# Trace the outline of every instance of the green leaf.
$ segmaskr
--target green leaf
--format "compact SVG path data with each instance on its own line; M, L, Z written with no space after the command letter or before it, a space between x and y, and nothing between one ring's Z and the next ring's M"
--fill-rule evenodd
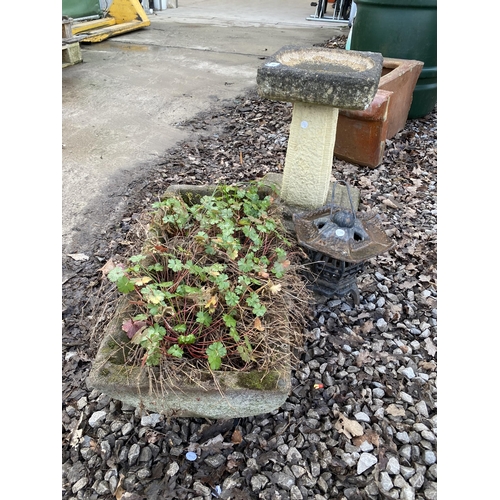
M221 272L225 269L225 265L221 263L214 263L209 266L204 268L204 272L205 271L209 274L218 275L216 274Z
M121 276L117 281L117 287L120 293L127 294L134 290L135 288L134 283L130 281L128 277L124 276Z
M195 241L196 241L199 243L204 243L208 241L209 239L209 238L208 234L204 231L199 231L194 237Z
M264 316L267 310L265 306L261 304L257 306L254 306L252 310L252 311L255 315L259 317Z
M194 334L189 334L187 335L180 335L177 340L179 345L188 344L193 344L196 342L196 338Z
M277 278L281 278L285 275L286 269L281 262L275 262L271 270L275 275Z
M247 347L243 345L241 345L237 347L237 351L238 351L242 360L246 362L250 362L252 360L251 355L251 351L249 351Z
M162 219L162 221L164 224L175 223L175 219L174 215L164 215Z
M275 250L278 260L278 262L283 262L286 260L287 256L287 252L283 249L279 247L278 246Z
M160 263L156 263L154 264L149 266L146 268L150 271L160 272L164 270L164 268L162 264Z
M224 220L218 223L218 227L221 229L222 233L223 239L233 234L235 230L234 222L230 219L225 218L226 216L222 213L220 216L225 219ZM232 213L229 209L229 211L232 216ZM221 211L225 213L225 210Z
M251 353L253 350L252 346L248 338L249 337L245 335L244 338L245 344L247 348Z
M225 314L223 317L224 322L227 327L235 327L237 323L237 321L233 316L229 314Z
M257 306L255 306L252 310L252 311L255 315L256 316L263 316L265 315L267 310L265 305L261 304Z
M185 324L179 324L175 326L174 325L173 329L175 332L180 333L185 333L187 328L187 325Z
M148 309L151 316L155 316L161 312L162 308L162 306L160 305L152 304L148 304Z
M268 258L266 257L268 256L262 255L258 260L259 267L260 266L266 269L269 264L270 263Z
M159 290L153 285L147 285L141 289L141 293L146 301L152 304L159 304L163 301L165 297L165 293L163 291Z
M199 288L190 286L188 285L182 284L178 286L177 291L177 295L182 297L187 296L191 296L195 295L202 294L202 290Z
M159 345L166 333L165 328L155 323L154 325L146 329L146 331L137 338L133 337L132 342L139 343L142 347L146 349L147 357L146 364L149 366L154 366L160 364L161 352L159 348Z
M244 339L244 345L240 345L237 349L243 361L247 362L254 361L254 357L252 356L253 350L251 343L249 341L247 336L245 334Z
M265 224L265 228L267 232L271 232L275 230L277 225L275 221L271 219L266 219Z
M249 306L253 307L256 305L260 304L260 300L258 294L255 292L251 292L249 296L246 300L246 302Z
M229 331L229 334L231 337L235 342L239 342L240 341L240 337L235 327L231 327Z
M238 282L243 289L243 285L244 285L248 286L252 284L253 281L251 277L246 275L240 275L238 278ZM239 288L238 286L237 288Z
M158 283L158 286L162 288L168 288L172 286L173 285L173 281L169 281L167 282L162 282Z
M206 273L205 269L200 266L195 264L190 261L189 262L189 267L186 262L186 264L185 268L188 269L189 273L195 276L199 276L204 282L206 279Z
M183 269L184 266L181 260L172 258L168 260L168 269L169 267L172 271L177 272Z
M175 344L168 349L167 353L172 356L179 358L183 358L182 357L184 353L182 349L176 344Z
M124 270L121 266L117 266L112 269L111 269L107 275L107 278L112 282L116 282L126 274Z
M228 274L222 273L215 278L215 282L221 292L222 292L229 289L230 285Z
M253 260L253 256L254 256L253 252L249 252L246 257L242 258L238 260L238 267L241 271L245 273L250 272L253 270L255 266Z
M224 222L231 224L234 228L233 220L232 220L234 216L233 211L229 208L223 208L220 213L221 217L226 221Z
M196 321L201 324L208 327L212 322L212 318L210 314L208 312L204 311L198 311L197 315L196 316Z
M208 361L211 369L215 370L219 369L222 363L222 359L227 353L225 346L220 341L212 343L206 350L206 353L208 357Z
M166 333L165 327L159 325L159 324L155 323L154 325L149 327L146 331L143 342L141 343L142 347L148 347L148 344L158 344L162 340Z
M146 256L141 254L140 254L129 257L129 260L134 263L139 263L146 258Z
M232 291L228 291L224 296L226 304L231 307L236 306L239 302L239 297L236 293Z
M259 238L259 233L251 226L243 226L242 230L246 237L247 236L258 248L262 243L262 241L260 237Z
M205 248L205 253L209 255L215 255L216 253L216 248L212 244L208 244Z
M161 358L161 352L157 349L153 349L155 350L148 351L147 354L146 365L149 366L156 366L160 364Z
M249 296L246 300L246 302L251 308L252 306L252 312L257 316L263 316L267 310L265 306L260 303L260 300L258 294L254 292L251 292Z

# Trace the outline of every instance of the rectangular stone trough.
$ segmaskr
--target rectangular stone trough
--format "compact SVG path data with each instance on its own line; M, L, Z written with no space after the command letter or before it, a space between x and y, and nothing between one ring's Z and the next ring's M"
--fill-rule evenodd
M280 407L286 400L291 389L291 378L290 369L262 372L257 371L241 372L211 372L207 370L190 370L189 377L178 374L170 380L160 379L158 368L144 368L124 365L124 347L129 339L121 328L125 314L125 305L124 301L107 327L87 381L87 385L131 406L174 417L200 417L214 419L225 419L251 416L270 412Z
M389 58L384 58L382 72L376 95L369 107L363 111L349 110L340 110L338 119L336 139L334 153L337 158L357 164L375 168L382 162L385 150L385 140L393 137L405 127L412 101L413 92L424 63L420 61Z
M181 417L198 417L214 419L222 419L246 417L272 412L280 407L286 400L291 390L291 372L290 347L284 343L279 354L281 358L276 368L268 371L214 371L194 369L188 365L189 375L183 376L178 373L167 380L164 371L161 378L158 367L142 368L125 364L125 349L129 339L121 328L126 314L127 300L123 298L113 318L107 326L87 381L87 385L131 406L170 416ZM201 196L215 194L218 185L170 185L164 196L180 196L188 203L199 203ZM272 194L271 181L261 187L259 192L263 195Z

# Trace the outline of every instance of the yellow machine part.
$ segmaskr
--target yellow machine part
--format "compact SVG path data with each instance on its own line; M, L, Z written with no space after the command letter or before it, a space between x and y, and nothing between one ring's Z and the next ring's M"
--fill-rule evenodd
M78 35L81 42L99 42L111 37L141 28L149 26L150 22L139 0L113 0L106 17L101 19L79 22L75 22L72 27L73 36Z

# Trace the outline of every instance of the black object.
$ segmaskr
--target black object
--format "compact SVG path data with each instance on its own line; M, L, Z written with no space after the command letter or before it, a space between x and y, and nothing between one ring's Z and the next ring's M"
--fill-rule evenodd
M352 0L336 0L333 4L333 16L326 16L326 13L328 1L326 0L318 0L318 2L311 2L310 6L316 7L314 15L308 17L307 20L339 21L348 21L351 12Z
M377 226L376 215L357 216L352 203L349 187L345 182L350 206L350 211L334 203L337 182L333 185L332 203L318 209L298 214L293 214L293 219L298 242L306 251L310 263L304 267L304 275L309 283L307 287L327 297L351 295L355 304L359 304L360 296L355 277L364 269L364 263L369 259L392 248L393 244L382 229Z

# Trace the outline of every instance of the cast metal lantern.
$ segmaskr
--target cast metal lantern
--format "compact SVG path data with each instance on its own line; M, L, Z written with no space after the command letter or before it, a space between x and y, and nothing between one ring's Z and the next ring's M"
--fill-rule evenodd
M293 215L296 235L299 243L306 251L310 263L305 266L305 275L309 288L327 297L343 297L351 294L355 304L359 304L360 296L356 281L358 274L363 271L365 262L370 259L393 248L393 243L378 224L379 220L377 214L361 214L357 215L354 209L348 184L344 183L346 187L350 205L350 210L334 203L336 183L334 184L332 197L332 203L314 210Z

